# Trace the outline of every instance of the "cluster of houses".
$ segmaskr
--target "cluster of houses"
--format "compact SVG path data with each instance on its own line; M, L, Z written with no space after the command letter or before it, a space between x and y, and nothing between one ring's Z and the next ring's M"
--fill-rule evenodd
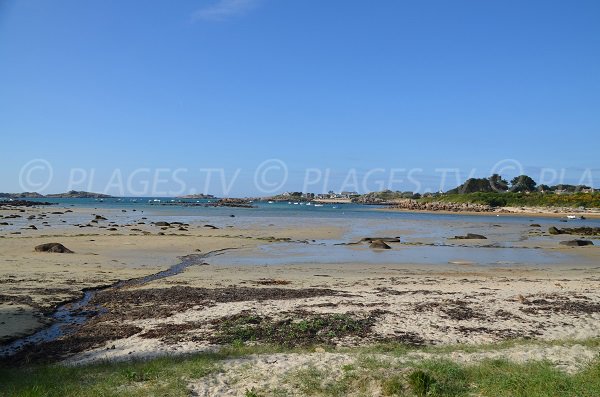
M351 191L343 191L339 193L335 193L334 191L329 191L328 193L324 194L307 193L291 192L286 192L282 194L282 196L297 197L300 195L303 198L311 200L316 199L351 199L360 196L359 192Z

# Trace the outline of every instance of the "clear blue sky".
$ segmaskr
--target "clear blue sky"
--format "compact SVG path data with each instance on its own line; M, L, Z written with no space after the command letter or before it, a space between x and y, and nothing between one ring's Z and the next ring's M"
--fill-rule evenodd
M223 168L229 183L237 169L241 169L229 195L256 195L253 178L257 165L268 159L281 159L288 166L289 178L280 190L302 190L306 168L332 169L328 187L335 191L353 168L360 180L369 169L382 167L381 178L388 179L391 168L423 170L414 173L422 183L421 190L437 190L441 168L460 168L462 180L474 169L475 176L486 176L498 160L517 159L535 179L542 168L565 169L565 183L591 182L600 187L600 1L392 1L312 0L80 1L0 1L0 131L2 145L0 191L21 191L20 170L29 160L44 159L52 165L53 179L43 192L65 191L71 168L95 169L91 189L102 192L118 168L125 179L137 168L166 169L167 186L174 186L169 174L181 167L186 190L204 191L205 181L201 168ZM393 190L416 190L405 175ZM221 188L211 185L209 190L221 195Z

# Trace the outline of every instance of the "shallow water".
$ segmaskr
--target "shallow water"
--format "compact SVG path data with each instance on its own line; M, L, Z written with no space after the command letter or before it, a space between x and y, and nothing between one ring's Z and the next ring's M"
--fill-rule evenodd
M372 264L391 265L414 264L441 265L456 261L465 261L473 264L493 266L544 265L570 264L576 262L580 264L593 264L590 260L573 254L541 249L525 248L502 248L475 246L412 246L395 243L390 243L392 249L386 250L373 250L368 248L368 243L358 247L324 245L318 244L279 244L262 246L256 249L241 250L214 258L209 261L212 265L280 265L313 264Z

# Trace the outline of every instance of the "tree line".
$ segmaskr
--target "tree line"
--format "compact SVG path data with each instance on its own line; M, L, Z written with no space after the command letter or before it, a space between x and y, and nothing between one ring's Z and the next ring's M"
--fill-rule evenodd
M508 181L498 174L494 174L487 178L470 178L461 185L446 192L450 194L485 193L500 192L530 193L533 192L554 192L559 191L574 192L578 192L585 189L592 189L588 186L584 185L574 185L562 184L551 186L543 184L538 185L534 179L527 175L520 175Z

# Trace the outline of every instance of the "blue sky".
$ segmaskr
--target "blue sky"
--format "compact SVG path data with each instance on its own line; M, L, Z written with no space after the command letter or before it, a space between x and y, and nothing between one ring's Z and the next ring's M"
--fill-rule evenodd
M260 194L256 186L257 167L268 159L280 159L287 168L288 176L279 187L276 168L263 179L279 190L354 190L353 179L358 179L358 190L378 190L380 183L395 190L433 190L453 188L455 177L442 183L442 169L458 169L462 180L469 176L487 176L499 161L511 158L538 181L542 172L546 182L592 183L600 188L600 30L598 1L400 1L303 0L87 1L0 1L0 133L2 137L0 192L42 187L45 193L73 188L118 194L118 183L143 186L145 176L159 183L156 192L203 191L224 195L219 177L224 174L228 195ZM22 171L26 163L40 158L52 167L52 179L45 183L43 170ZM306 186L308 169L318 169L324 178ZM224 169L207 183L205 169Z

